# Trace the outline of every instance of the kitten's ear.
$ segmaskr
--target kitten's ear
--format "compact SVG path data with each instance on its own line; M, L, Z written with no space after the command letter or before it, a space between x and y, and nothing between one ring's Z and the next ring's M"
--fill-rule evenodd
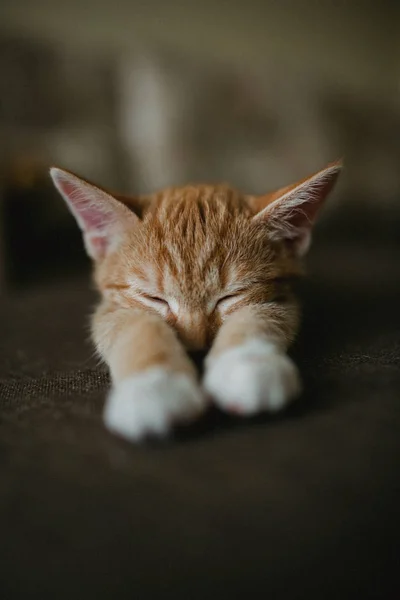
M291 185L264 196L251 198L250 203L252 208L258 213L252 218L256 221L265 221L268 227L271 238L278 240L286 240L291 242L297 254L302 257L307 251L311 241L311 232L312 226L315 221L319 210L328 194L333 188L342 167L342 161L338 161L329 165L324 169L311 176Z
M137 222L138 217L123 204L105 191L70 173L61 169L53 167L49 171L55 186L64 199L83 233L86 250L89 256L95 260L99 260L105 256L109 250L115 247L121 238L126 227Z

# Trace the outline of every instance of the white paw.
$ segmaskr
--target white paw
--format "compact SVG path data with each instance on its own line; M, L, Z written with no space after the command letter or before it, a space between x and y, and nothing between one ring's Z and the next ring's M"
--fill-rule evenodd
M174 373L161 368L152 368L141 373L130 377L116 384L108 396L104 411L104 422L108 429L132 441L138 441L149 435L163 436L167 434L175 423L190 421L200 415L206 407L206 400L201 390L192 379L186 375Z
M286 355L278 351L273 345L261 340L253 340L225 352L208 365L204 381L204 387L206 391L220 408L226 411L245 416L252 415L262 411L276 412L284 408L294 398L300 393L301 389L300 379L296 366Z

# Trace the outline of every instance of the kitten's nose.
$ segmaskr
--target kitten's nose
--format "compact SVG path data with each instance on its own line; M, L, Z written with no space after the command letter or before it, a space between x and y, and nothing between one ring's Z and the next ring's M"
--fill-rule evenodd
M188 349L195 350L200 350L205 348L207 344L207 318L203 313L198 312L194 313L187 313L184 315L179 315L179 319L177 319L176 326L179 336L183 343Z

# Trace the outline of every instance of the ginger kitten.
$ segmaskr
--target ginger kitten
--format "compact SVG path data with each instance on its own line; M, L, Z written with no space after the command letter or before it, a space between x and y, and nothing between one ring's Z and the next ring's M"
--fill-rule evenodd
M296 367L285 352L298 330L299 310L292 288L293 280L302 272L301 261L310 244L312 225L323 202L335 183L342 163L336 162L304 180L260 197L245 195L227 186L197 185L173 188L147 196L134 198L111 194L64 170L52 167L51 176L82 230L86 249L94 264L94 278L102 298L92 320L92 336L98 351L110 368L113 386L105 404L104 421L109 429L128 439L138 441L149 435L166 435L176 423L195 419L206 409L210 400L225 411L245 416L264 411L275 412L283 408L300 393L300 381ZM203 382L199 384L196 370L184 349L209 349Z

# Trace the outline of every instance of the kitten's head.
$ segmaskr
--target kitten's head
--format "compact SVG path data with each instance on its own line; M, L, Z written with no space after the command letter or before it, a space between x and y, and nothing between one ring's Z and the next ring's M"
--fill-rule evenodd
M301 258L308 249L311 237L311 228L323 201L335 183L341 167L341 163L334 163L318 173L295 184L260 197L244 195L227 186L197 185L170 189L148 196L130 198L108 193L70 173L57 168L50 169L53 181L70 208L83 232L86 250L95 263L95 279L102 294L116 308L140 307L158 313L175 328L185 344L192 348L202 348L210 343L223 320L242 306L267 304L279 311L294 304L290 282L301 273Z

